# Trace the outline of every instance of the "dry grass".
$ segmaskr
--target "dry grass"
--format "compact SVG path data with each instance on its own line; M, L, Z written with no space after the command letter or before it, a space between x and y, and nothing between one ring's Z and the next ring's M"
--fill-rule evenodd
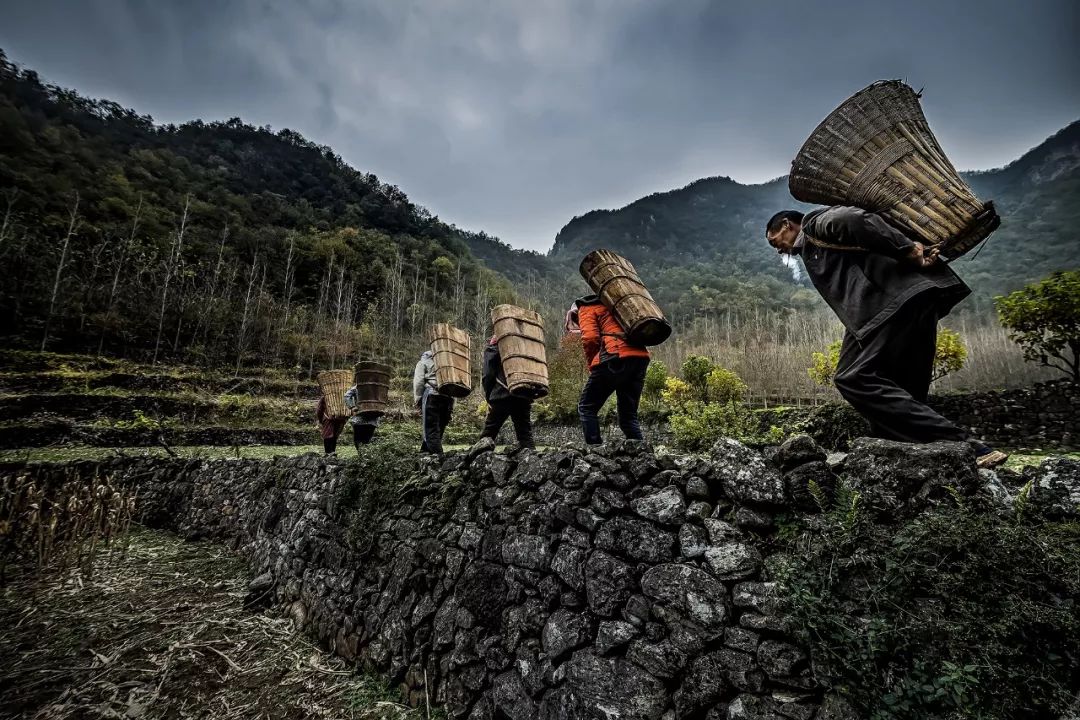
M6 586L0 596L0 718L33 718L44 720L71 718L141 718L145 720L191 718L247 719L326 718L420 718L420 713L391 702L385 684L356 674L340 659L323 653L306 638L293 632L291 621L243 610L246 571L242 562L218 545L184 542L164 532L135 531L127 555L87 578L70 572L34 577Z
M5 580L7 562L11 560L32 564L39 573L49 568L62 572L70 567L85 575L92 573L98 560L126 550L126 538L135 509L136 495L131 489L113 486L108 477L84 478L75 473L60 485L53 487L40 486L29 475L16 472L0 475L0 585Z
M764 313L748 316L727 315L716 318L698 318L692 328L680 329L669 341L653 350L655 358L666 363L670 373L676 373L688 355L704 355L739 374L750 388L746 400L753 405L768 405L780 402L798 404L841 400L833 387L819 387L806 375L814 352L823 352L829 344L843 337L843 327L832 314L824 311L806 311L782 316ZM968 352L967 365L960 371L936 383L931 392L1001 389L1025 386L1061 375L1023 359L1021 350L995 320L963 317L948 317L942 325L958 332Z

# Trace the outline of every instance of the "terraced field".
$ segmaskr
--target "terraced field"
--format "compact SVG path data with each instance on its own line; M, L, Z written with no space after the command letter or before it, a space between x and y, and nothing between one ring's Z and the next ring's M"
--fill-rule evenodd
M319 393L316 382L289 369L265 368L235 376L188 366L145 365L112 358L0 350L0 459L75 459L121 454L144 453L213 457L218 456L259 457L321 451L321 440L314 423L314 407ZM410 377L398 377L391 391L391 408L379 433L414 436L419 446L419 426L411 411ZM461 404L446 438L453 444L470 443L475 437L479 418L474 397ZM341 445L342 454L353 452L346 432Z

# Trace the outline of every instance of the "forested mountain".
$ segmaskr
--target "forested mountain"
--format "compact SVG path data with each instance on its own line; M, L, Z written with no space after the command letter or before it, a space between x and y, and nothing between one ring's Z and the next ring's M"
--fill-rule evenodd
M792 200L784 177L761 185L743 185L727 178L705 178L677 190L650 195L617 210L597 210L571 220L557 236L550 258L569 265L591 248L606 247L626 255L641 269L658 300L678 316L709 314L733 309L793 307L814 302L812 292L796 281L763 240L764 224L777 209L812 207ZM956 268L974 289L976 295L965 305L976 310L988 310L991 297L1017 288L1057 270L1077 267L1080 259L1080 124L1075 122L1005 168L963 174L981 198L994 200L1004 223L979 252L958 260Z
M475 259L469 246L510 251L496 240L449 226L411 202L400 189L347 166L331 149L311 143L295 132L247 125L239 120L162 126L112 102L83 98L75 92L44 83L33 71L18 68L0 52L0 257L4 278L0 293L1 334L11 343L69 348L113 350L212 362L295 360L298 364L333 363L361 349L379 351L400 346L433 321L453 321L483 331L491 303L512 298L510 282Z

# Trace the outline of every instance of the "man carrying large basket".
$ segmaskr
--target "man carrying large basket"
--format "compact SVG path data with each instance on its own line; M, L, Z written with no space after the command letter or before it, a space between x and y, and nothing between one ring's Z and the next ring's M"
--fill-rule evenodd
M767 222L766 238L777 253L801 256L812 283L846 327L834 381L839 392L869 423L876 436L905 442L962 441L970 437L967 432L926 405L932 376L938 321L972 291L944 262L940 262L938 252L912 240L876 214L854 207L835 206L804 213L793 210L780 211ZM1005 454L976 441L977 462L982 467L993 467L1008 458Z

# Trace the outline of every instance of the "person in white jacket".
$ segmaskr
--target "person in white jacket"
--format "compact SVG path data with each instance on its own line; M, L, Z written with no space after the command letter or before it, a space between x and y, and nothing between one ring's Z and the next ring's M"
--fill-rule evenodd
M438 392L437 388L435 360L432 352L428 350L423 352L414 370L413 387L415 406L421 417L423 438L420 451L441 455L443 451L442 439L444 432L450 421L454 404L454 399Z

